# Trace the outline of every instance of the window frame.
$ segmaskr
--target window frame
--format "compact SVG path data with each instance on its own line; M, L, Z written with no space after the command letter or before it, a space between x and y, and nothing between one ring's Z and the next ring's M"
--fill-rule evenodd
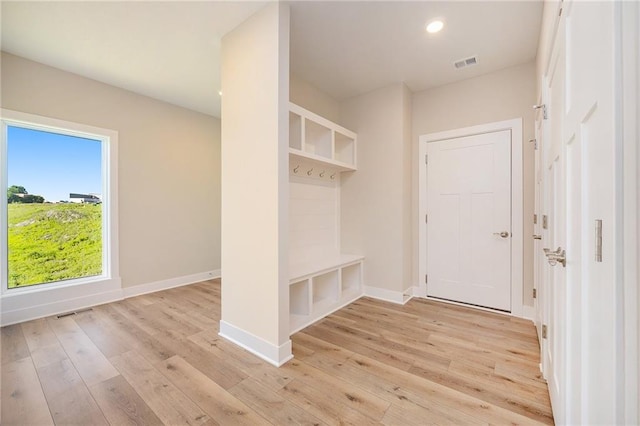
M97 140L101 142L102 158L102 275L39 284L20 288L8 289L8 233L7 196L0 197L0 207L3 213L0 217L0 275L2 283L0 287L0 297L1 307L0 324L3 325L79 308L122 298L122 289L119 268L117 172L118 144L118 135L117 131L0 108L1 135L0 140L0 184L4 189L8 188L7 145L8 127L12 126Z

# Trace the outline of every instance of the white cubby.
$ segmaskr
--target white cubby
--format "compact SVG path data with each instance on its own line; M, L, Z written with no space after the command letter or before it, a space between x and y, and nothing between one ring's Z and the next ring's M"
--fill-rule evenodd
M289 150L292 161L306 160L314 162L319 166L339 171L356 171L356 153L357 135L350 131L322 117L295 104L291 103L289 117Z
M308 153L329 159L331 159L332 143L332 134L331 129L306 118L305 123L305 140L304 151Z
M294 333L361 297L363 293L362 273L363 257L358 255L342 254L340 250L340 172L356 171L356 134L330 121L294 104L290 104L289 123L289 251L289 272L290 284L289 294L290 332Z
M356 292L360 291L361 284L362 280L362 270L361 272L362 265L361 263L357 263L341 268L341 291L343 295L350 292Z
M300 115L290 111L289 116L289 147L293 149L300 150L302 149L302 118Z
M363 295L362 272L363 256L342 254L338 256L290 265L290 330L292 334L350 303L356 300Z
M309 280L304 280L296 282L290 284L290 314L297 315L305 316L310 315L311 310L310 301Z
M334 156L335 160L342 163L355 165L355 139L351 137L336 131L335 133L334 146L335 153Z
M323 302L335 302L338 298L338 287L339 279L338 270L333 270L312 278L313 294L313 304L317 304Z

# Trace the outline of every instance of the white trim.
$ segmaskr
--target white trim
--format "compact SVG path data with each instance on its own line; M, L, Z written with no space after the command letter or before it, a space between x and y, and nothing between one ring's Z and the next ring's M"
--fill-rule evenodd
M618 5L621 24L618 30L621 47L621 97L620 101L622 110L621 143L618 154L622 154L622 224L623 233L622 238L623 286L622 291L624 299L622 303L624 314L622 321L623 325L624 346L622 348L624 358L622 367L624 384L621 390L624 394L624 411L619 422L627 424L640 424L640 380L639 376L640 352L640 317L637 312L640 307L640 292L638 288L640 257L640 187L638 183L640 178L640 150L638 146L640 135L640 127L638 119L640 112L640 81L638 77L640 70L640 6L637 2L622 2Z
M38 130L47 131L85 138L100 140L102 144L102 159L103 175L108 178L103 180L102 195L103 207L103 278L119 280L118 204L118 132L113 130L16 111L5 109L0 109L0 114L5 130L7 125L11 125ZM8 187L6 167L2 167L2 187ZM6 134L3 134L2 153L6 159ZM6 241L6 222L1 223L3 241ZM3 260L2 278L6 280L7 274L5 261ZM3 201L0 206L6 212L6 199L2 196ZM3 285L0 289L4 294L8 289ZM11 289L12 293L16 289Z
M5 295L0 299L0 326L4 326L82 309L133 297L197 283L221 277L219 269L175 278L133 286L122 289L120 280L96 280L90 286L74 281L56 283L56 287L38 288L25 288L18 292Z
M535 325L536 314L536 310L534 306L523 305L522 313L521 318L527 319L531 320L534 324Z
M427 286L423 279L427 273L427 245L425 216L427 212L426 186L427 182L427 166L424 161L427 153L427 143L456 138L507 130L511 130L511 141L512 159L511 170L512 174L511 181L512 185L511 204L512 240L511 261L511 316L523 317L523 221L523 127L522 118L514 119L423 135L419 136L419 151L417 167L419 171L418 192L418 237L419 241L418 250L418 271L419 283L414 293L422 298L427 296Z
M98 280L90 285L76 283L70 285L60 284L56 287L6 294L0 299L1 312L0 319L0 324L4 326L49 316L78 310L101 304L122 300L123 296L120 279L115 280Z
M368 286L364 286L364 296L384 301L402 305L406 304L413 296L413 286L403 292Z
M220 269L210 271L158 281L124 288L123 293L124 298L128 298L151 293L188 285L221 277L221 271Z
M281 366L293 358L292 349L292 344L290 339L280 346L276 346L266 341L261 338L250 333L227 322L220 320L220 330L219 335L224 338L245 349L262 359L277 367Z
M8 126L13 126L99 140L102 146L102 198L103 202L102 231L103 246L102 275L95 277L89 277L60 282L43 284L31 287L8 289L7 258L4 248L7 247L7 219L4 213L0 224L0 262L1 266L0 271L3 283L0 289L3 311L0 317L0 324L4 325L44 316L71 309L78 309L93 304L122 299L121 282L119 271L118 217L118 177L118 132L112 130L5 109L0 109L3 130L1 146L2 158L6 160L6 132ZM3 162L0 183L1 187L7 187L7 168ZM1 197L0 207L3 212L7 211L6 197ZM33 306L32 312L28 306Z

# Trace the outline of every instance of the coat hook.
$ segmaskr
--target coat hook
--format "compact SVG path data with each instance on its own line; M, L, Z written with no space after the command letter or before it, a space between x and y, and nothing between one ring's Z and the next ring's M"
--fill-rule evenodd
M311 168L308 172L307 170L307 175L310 176L311 176L312 172L313 172L313 168Z
M319 174L319 178L320 176L321 178L325 175L325 171L324 170Z
M333 180L335 178L336 174L337 173L334 173L329 177Z
M294 173L298 173L298 170L300 166L298 164L293 170Z

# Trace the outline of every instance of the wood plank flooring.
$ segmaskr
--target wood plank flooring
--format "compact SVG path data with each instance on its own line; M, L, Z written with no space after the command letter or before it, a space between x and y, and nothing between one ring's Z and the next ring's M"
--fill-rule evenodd
M292 336L295 359L278 369L219 337L220 299L220 280L213 280L104 305L76 315L59 319L52 317L2 328L1 425L98 425L102 424L175 425L306 425L553 424L547 387L538 370L539 350L534 328L531 322L496 314L415 298L402 306L364 298Z

